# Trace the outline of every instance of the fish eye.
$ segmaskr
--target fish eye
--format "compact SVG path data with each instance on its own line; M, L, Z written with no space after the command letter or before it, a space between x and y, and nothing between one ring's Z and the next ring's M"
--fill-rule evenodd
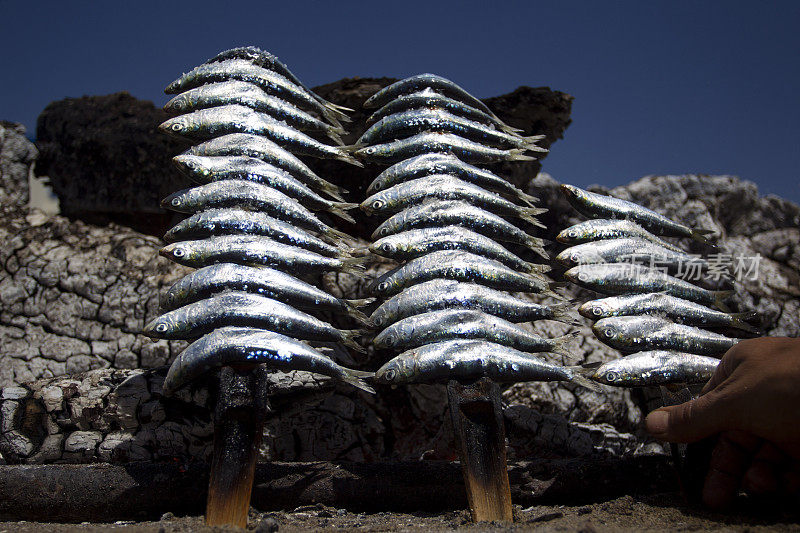
M177 132L181 131L183 129L183 125L179 123L176 122L171 125L171 130Z
M171 205L176 207L180 205L181 204L181 200L180 199L176 197L177 198L173 198L170 203Z
M589 278L588 274L584 272L580 272L577 276L578 280L582 282L587 282Z
M382 251L387 252L391 252L394 250L394 246L392 244L388 243L383 243L380 248L381 248Z
M570 259L574 262L578 262L580 258L580 257L579 253L575 252L570 255Z
M173 108L176 110L180 110L184 108L184 103L182 99L179 99L173 102Z
M164 322L159 322L155 328L155 330L159 333L165 333L168 329L168 324Z
M373 324L377 326L380 326L383 322L383 318L381 317L377 317L374 319L372 319Z
M379 291L384 291L388 290L389 286L390 286L389 282L385 281L383 282L381 282L377 287Z
M616 372L612 371L610 371L605 374L605 380L609 382L613 382L617 380L619 376Z
M375 153L376 152L376 148L374 147L367 147L364 152L369 155L371 155Z
M592 307L592 314L596 316L600 316L602 313L602 308L599 306L596 306Z
M577 237L577 231L573 230L571 230L567 232L568 237L573 238L573 239Z
M383 207L384 203L382 200L375 200L372 204L372 208L376 210L379 209Z
M612 337L614 334L614 329L609 327L607 329L606 327L603 331L604 336L608 337Z
M186 253L184 249L180 247L178 247L173 250L173 256L178 257L178 258L183 257Z
M397 377L397 372L395 369L389 368L384 374L384 378L388 381L394 381Z
M392 346L393 345L395 341L392 335L387 335L384 339L384 343L388 346Z
M388 235L390 230L387 228L382 228L379 233L379 234L383 236L387 236Z

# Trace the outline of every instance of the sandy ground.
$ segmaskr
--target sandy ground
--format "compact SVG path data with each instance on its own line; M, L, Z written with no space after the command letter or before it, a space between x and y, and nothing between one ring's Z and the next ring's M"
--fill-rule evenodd
M466 510L437 513L389 513L355 514L345 510L321 506L306 506L287 512L261 513L251 510L248 530L263 533L270 531L292 532L309 531L489 531L577 531L586 533L612 531L781 531L800 531L800 508L778 508L744 499L735 506L736 512L729 514L712 513L699 508L685 505L680 495L672 493L641 497L626 496L605 502L579 506L536 506L524 509L515 505L516 522L512 525L489 523L471 524ZM29 522L0 522L0 532L84 532L113 531L143 533L242 531L237 528L212 528L204 526L202 516L175 517L168 513L158 522L135 522L64 524Z

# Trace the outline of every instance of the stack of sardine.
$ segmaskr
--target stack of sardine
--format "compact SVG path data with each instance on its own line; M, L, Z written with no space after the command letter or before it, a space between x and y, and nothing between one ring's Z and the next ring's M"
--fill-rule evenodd
M366 322L366 317L349 302L335 298L310 282L326 271L357 271L361 265L339 244L344 236L317 216L320 211L353 221L345 211L357 205L343 203L339 188L314 173L297 155L341 160L359 165L341 146L343 109L326 101L305 87L276 57L252 46L224 51L170 84L165 92L176 95L164 108L175 115L160 126L161 131L199 143L174 158L176 165L199 186L174 193L163 201L163 207L191 215L168 231L162 255L197 270L175 283L162 300L162 314L144 328L151 337L194 340L171 365L163 387L167 394L209 370L226 365L253 365L264 363L277 370L303 370L323 374L371 391L361 379L370 374L344 368L323 352L323 343L340 342L354 349L363 349L352 339L359 331L338 329L314 314L333 311Z
M565 229L557 236L557 240L572 246L562 251L555 259L568 267L564 277L580 286L608 296L582 304L578 311L585 317L595 321L593 331L602 342L629 355L601 365L594 371L592 378L607 385L630 387L703 383L709 379L718 365L719 357L740 340L708 329L723 328L755 332L755 328L745 321L755 318L755 313L730 313L724 301L733 291L708 290L686 278L704 279L709 272L709 262L701 256L692 255L660 237L683 237L714 246L705 238L709 231L693 229L634 203L584 190L570 185L562 185L562 190L573 208L591 219Z
M542 137L524 137L496 117L487 106L451 81L429 73L404 79L380 90L365 102L366 108L378 108L366 122L370 125L355 145L354 154L369 163L389 165L371 184L361 210L384 219L373 235L371 252L400 262L400 266L376 279L369 288L383 301L370 318L379 331L372 342L376 348L402 351L376 372L376 382L387 384L416 383L488 377L497 382L583 380L573 369L555 364L531 352L564 352L565 338L542 338L518 324L540 319L558 319L568 315L564 305L541 305L511 295L513 291L555 296L544 274L550 267L530 262L509 250L510 245L547 257L542 242L517 225L537 226L536 215L545 210L533 206L536 200L480 164L535 159L527 153L545 151L534 143Z

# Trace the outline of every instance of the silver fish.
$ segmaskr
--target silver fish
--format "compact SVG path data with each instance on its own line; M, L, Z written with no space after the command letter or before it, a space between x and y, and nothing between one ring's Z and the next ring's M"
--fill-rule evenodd
M224 51L205 62L210 63L225 61L232 59L241 59L246 60L255 65L271 70L280 74L307 91L325 106L335 110L346 111L353 111L352 109L332 103L324 99L314 92L304 84L289 70L287 66L278 59L275 55L268 52L252 46L239 47Z
M721 355L742 339L731 338L694 327L675 323L663 318L652 316L623 316L599 319L592 327L594 333L601 341L616 349L629 352L649 350L673 350L701 355Z
M463 201L436 201L410 207L384 221L372 234L373 239L384 237L412 229L451 225L460 225L479 233L495 239L522 244L546 258L550 258L543 249L544 243L541 239L534 237L495 214Z
M683 249L665 241L652 234L634 222L623 219L591 219L572 226L560 232L556 237L557 241L568 244L579 244L599 240L625 238L640 238L674 251L684 253Z
M335 126L341 127L338 118L347 118L346 114L338 110L326 106L314 97L312 93L272 70L261 67L241 59L231 59L218 62L202 64L182 76L167 86L164 93L175 94L207 84L232 80L238 80L248 82L256 85L269 94L277 96L298 106L302 109L312 110L322 116Z
M342 189L334 184L321 178L296 156L264 136L241 133L233 133L211 139L188 149L185 154L204 156L247 156L257 158L285 170L304 183L316 190L323 192L340 201L344 201L341 195Z
M229 326L252 327L289 335L297 339L339 342L358 351L365 350L352 339L362 333L358 330L339 330L328 323L282 302L261 295L238 291L229 291L184 306L168 312L154 319L143 328L143 333L151 338L173 339L193 339L219 328Z
M561 188L570 204L581 213L591 218L600 218L629 219L639 224L648 230L658 235L682 237L688 237L707 244L711 244L705 235L713 232L709 230L697 230L673 221L663 215L634 203L616 198L586 191L574 186L561 184Z
M176 390L213 369L228 365L251 365L266 364L270 368L281 370L304 370L328 376L343 381L363 390L374 393L373 389L361 380L373 374L342 367L326 356L302 342L278 333L248 328L228 327L216 330L194 342L185 349L171 365L163 384L163 391L166 396L172 395Z
M514 197L530 205L536 203L539 199L525 193L503 178L487 170L466 163L451 154L435 153L426 153L397 163L383 171L369 186L366 191L367 195L384 190L399 183L426 176L438 174L447 174L492 191Z
M164 295L161 301L162 311L170 311L229 290L248 292L271 298L301 309L344 313L366 325L371 324L370 320L355 307L365 304L368 300L345 300L336 298L319 288L284 272L269 268L248 266L231 263L220 263L201 268L180 279Z
M375 347L402 350L408 349L431 343L454 339L475 339L484 340L504 345L526 352L549 352L570 357L574 356L564 346L573 338L574 334L551 339L542 337L504 319L476 310L454 309L444 309L405 318L387 327L374 338L372 343Z
M482 164L507 161L531 161L537 158L525 154L526 151L546 152L547 150L536 147L532 145L525 148L500 149L489 147L453 134L447 133L425 132L404 139L357 149L354 155L369 162L379 164L390 164L422 154L435 152L442 153L451 153L463 160L470 163Z
M363 105L364 109L382 106L398 97L425 89L430 89L467 104L482 111L492 117L497 118L494 114L484 103L450 80L434 74L424 73L400 80L378 91L366 100Z
M407 317L443 309L469 309L482 311L516 323L547 319L573 323L572 303L549 304L545 305L531 302L485 286L474 283L466 283L445 279L434 279L411 286L381 304L370 316L371 322L378 327L385 327Z
M279 220L264 213L237 208L226 208L201 211L178 223L165 234L164 240L168 243L184 240L195 240L220 235L242 234L267 236L276 241L306 249L331 257L348 255L347 251L326 242L287 222Z
M438 132L451 133L477 142L502 148L526 148L533 144L542 137L523 137L517 134L511 134L463 117L458 116L441 109L411 109L386 116L367 129L355 143L362 146L376 144L409 137L424 132Z
M488 191L480 187L446 174L427 176L404 182L372 195L362 202L360 206L363 211L368 214L394 213L412 205L420 204L429 199L448 200L463 200L501 215L517 217L531 224L545 227L534 217L547 211L546 209L519 206L497 194Z
M731 295L734 291L712 291L698 287L688 282L669 275L661 271L640 265L617 263L607 264L579 265L568 270L563 274L567 279L581 286L604 294L613 295L632 293L647 293L662 292L691 301L708 305L716 305L719 309L728 312L723 300Z
M583 316L592 320L616 316L627 316L649 314L667 317L681 323L689 325L717 327L732 327L755 333L757 329L743 320L750 320L756 317L756 313L752 312L740 313L727 313L711 309L700 304L664 293L646 293L615 296L589 301L579 307L579 313Z
M326 271L337 271L355 273L362 273L364 258L332 258L293 246L277 242L267 237L250 235L223 235L195 241L184 241L167 245L160 250L160 254L182 265L197 268L215 263L229 262L248 265L261 265L295 273L320 273Z
M242 207L262 211L281 220L289 221L300 227L329 235L340 236L345 235L326 225L298 201L271 187L247 180L224 180L178 191L165 198L161 203L162 207L179 212L192 213L213 208Z
M581 264L608 263L639 263L665 269L681 277L693 272L697 274L707 271L709 266L705 259L683 252L676 252L647 240L636 238L618 238L585 243L573 246L564 250L556 256L556 260L569 267Z
M720 360L712 357L674 351L660 350L652 350L633 353L622 358L605 363L598 367L591 376L593 380L606 385L622 387L642 387L677 384L694 384L705 383L712 377L718 366Z
M304 155L325 159L335 159L359 166L364 166L352 157L343 147L327 145L266 114L257 112L247 107L233 104L200 110L171 118L158 126L161 132L181 138L187 138L194 141L204 141L218 136L235 133L244 133L264 136L295 154Z
M351 223L356 221L344 211L356 208L359 204L336 202L323 198L288 172L256 158L245 156L199 156L183 154L174 157L173 161L184 174L200 183L207 183L226 180L247 180L262 184L278 190L295 199L305 206L313 210L325 210Z
M424 108L435 109L443 109L451 113L488 125L492 125L509 133L516 134L524 131L509 126L496 117L458 100L446 96L435 91L429 86L420 91L402 95L390 101L367 118L366 123L371 124L386 116L407 110Z
M270 95L256 85L235 79L201 86L177 95L165 104L164 110L172 114L181 114L211 107L234 104L242 105L271 116L301 130L319 132L326 134L337 144L342 144L340 135L345 133L343 128L334 126L322 121L292 104L276 96Z
M369 247L370 251L375 254L398 260L412 259L437 250L463 250L497 260L510 267L525 272L535 271L539 266L525 261L490 238L482 235L460 226L446 226L411 230L385 237L374 242Z
M553 364L533 355L505 346L491 342L474 340L449 340L419 347L402 353L383 365L375 374L375 383L398 385L396 384L443 382L451 379L470 380L487 377L498 383L534 381L570 381L594 389L598 388L595 384L582 376L576 369Z
M406 287L435 278L453 279L459 281L471 281L502 290L539 293L559 297L550 291L551 285L539 273L520 273L494 260L467 252L457 251L437 251L412 260L401 266L390 271L373 281L367 288L377 295L388 296L396 294ZM541 273L550 269L542 266Z

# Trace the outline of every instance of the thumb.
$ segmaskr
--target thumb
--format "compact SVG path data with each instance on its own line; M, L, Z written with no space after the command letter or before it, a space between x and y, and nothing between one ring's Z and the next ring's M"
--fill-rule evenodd
M725 429L722 425L727 418L725 411L725 402L720 401L722 396L715 390L714 390L693 400L679 405L660 408L650 413L646 419L646 429L653 436L659 439L674 442L694 442L719 432Z

